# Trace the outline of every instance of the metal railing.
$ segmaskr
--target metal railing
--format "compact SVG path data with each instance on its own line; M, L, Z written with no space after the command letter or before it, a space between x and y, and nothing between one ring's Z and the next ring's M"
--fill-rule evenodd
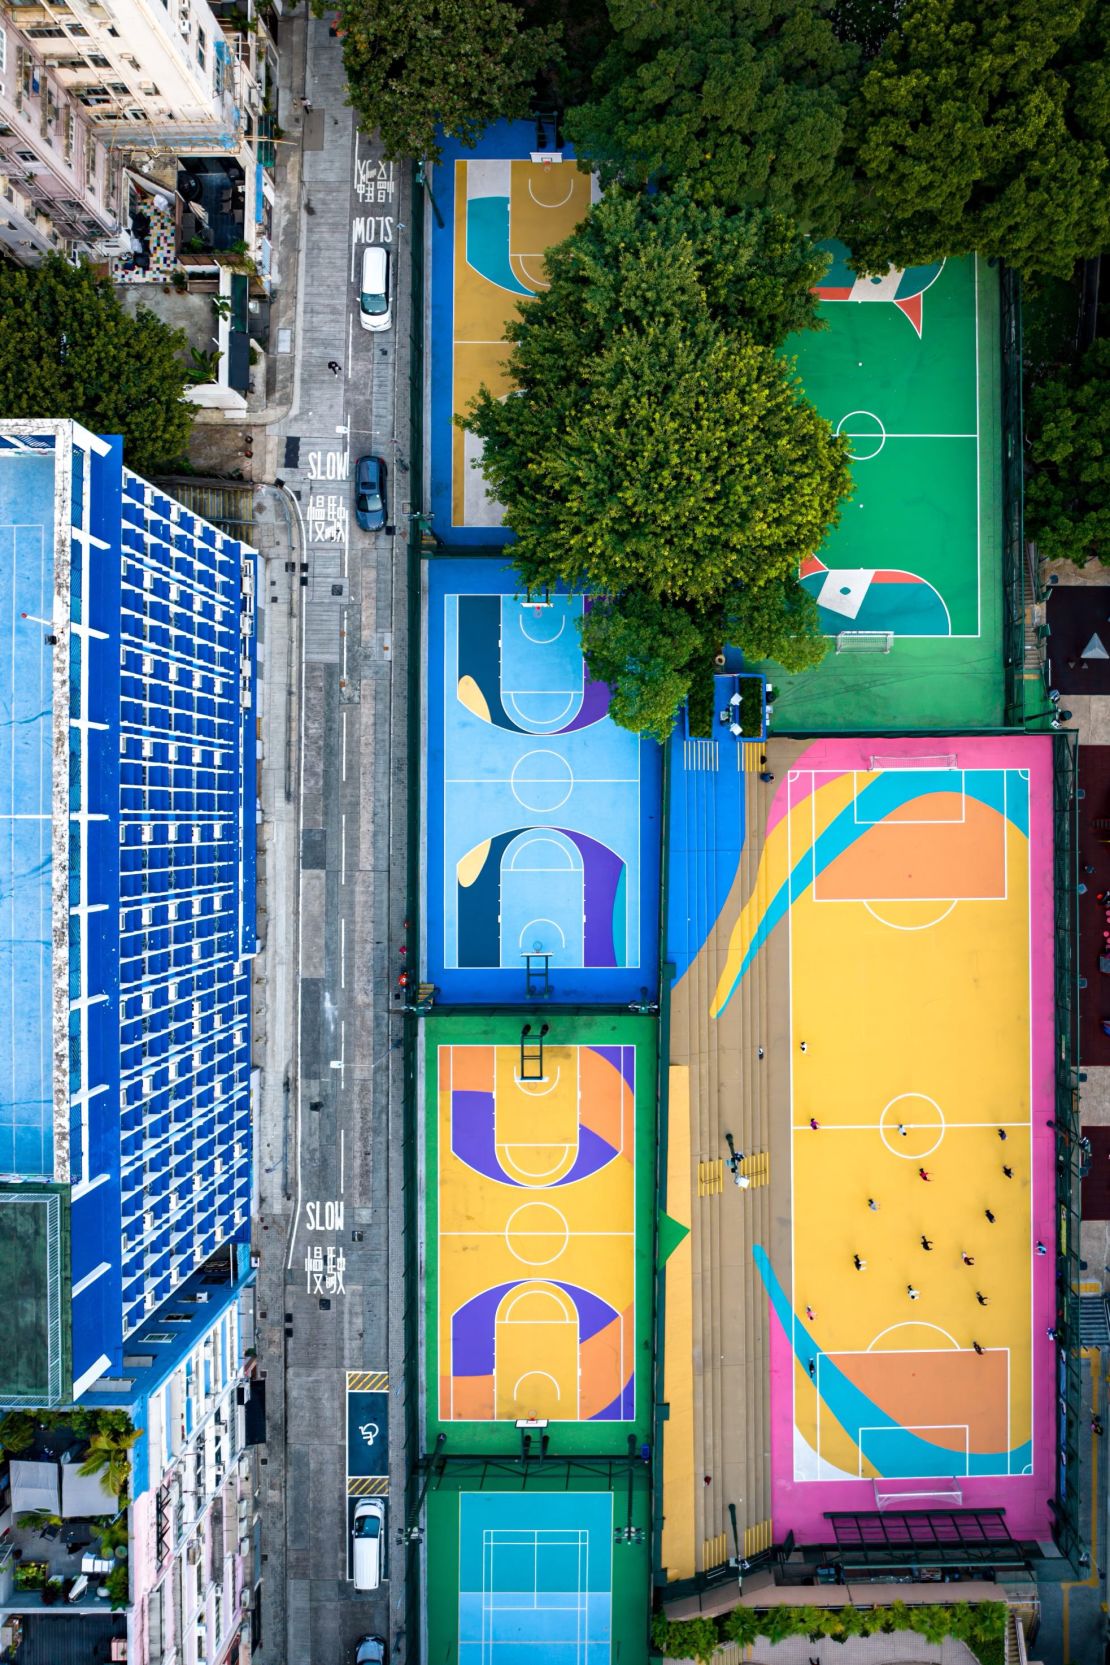
M1054 1504L1056 1543L1075 1567L1083 1548L1079 1517L1082 1384L1079 1338L1079 1265L1082 1149L1081 1142L1078 1041L1079 991L1076 945L1078 938L1078 858L1077 737L1068 731L1053 735L1053 774L1055 1049L1056 1205L1057 1304L1055 1322L1060 1347L1057 1401L1058 1466Z
M422 167L414 169L408 218L411 236L410 279L408 489L410 504L407 546L407 864L406 909L411 943L419 943L421 772L421 614L424 465L424 379L426 348L424 334L425 187ZM404 1330L406 1366L404 1436L407 1455L405 1521L414 1519L421 1487L420 1329L421 1307L418 1230L419 1216L418 1092L420 1031L419 1017L410 1002L404 1020L403 1043L404 1105L403 1183L404 1187ZM419 1665L423 1646L421 1549L418 1536L406 1532L403 1553L406 1560L406 1640L409 1665Z

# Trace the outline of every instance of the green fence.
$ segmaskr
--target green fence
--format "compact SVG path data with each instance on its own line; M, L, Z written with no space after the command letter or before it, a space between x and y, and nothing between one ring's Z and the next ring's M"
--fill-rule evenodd
M1045 629L1032 623L1031 609L1045 599L1034 559L1026 547L1024 521L1023 347L1020 279L1015 272L1003 266L1000 277L1001 372L1003 637L1005 721L1009 728L1042 727L1052 715L1041 668L1039 640Z
M424 324L425 187L422 167L414 170L408 219L411 238L410 292L408 490L410 505L407 545L407 861L406 912L410 945L420 941L421 692L421 604L424 462L424 384L426 347ZM421 1589L422 1572L417 1528L421 1497L419 1459L421 1449L419 1359L421 1301L418 1239L419 1201L418 1116L419 1017L410 1000L404 1022L404 1136L403 1151L405 1410L403 1430L406 1456L407 1490L405 1500L406 1611L407 1658L411 1665L420 1665L423 1641ZM410 965L416 966L418 956L411 954Z
M1078 939L1077 842L1077 736L1059 731L1053 738L1054 929L1056 1042L1055 1060L1057 1311L1055 1321L1065 1368L1058 1400L1058 1463L1055 1503L1057 1547L1076 1567L1081 1549L1079 1451L1082 1410L1081 1357L1079 1347L1079 1246L1082 1148L1080 1119L1078 1045L1079 989L1075 947Z

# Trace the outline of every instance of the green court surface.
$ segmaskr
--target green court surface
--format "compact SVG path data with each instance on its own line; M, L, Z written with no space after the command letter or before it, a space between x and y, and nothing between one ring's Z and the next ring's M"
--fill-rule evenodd
M657 1068L655 1026L648 1018L575 1014L550 1008L521 1036L529 1016L431 1016L425 1024L425 1396L429 1445L444 1431L453 1450L509 1454L519 1451L518 1419L546 1419L562 1453L625 1453L629 1437L650 1438L652 1273Z
M647 1466L641 1463L607 1465L534 1459L511 1475L507 1463L449 1462L438 1468L426 1501L427 1659L437 1665L567 1665L640 1665L648 1659L651 1541Z
M995 726L1003 719L999 294L997 274L982 260L949 261L920 296L920 330L896 305L880 300L821 301L826 328L788 342L806 393L835 428L851 438L853 493L843 506L841 522L802 573L802 584L817 597L830 652L816 670L792 676L773 668L775 728L792 731ZM889 652L875 650L888 632Z

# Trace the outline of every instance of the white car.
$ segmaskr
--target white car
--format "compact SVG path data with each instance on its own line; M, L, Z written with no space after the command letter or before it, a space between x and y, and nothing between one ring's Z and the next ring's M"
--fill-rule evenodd
M359 305L360 324L364 329L375 332L385 331L391 327L390 282L390 265L388 252L380 245L365 248L362 260Z
M382 1554L385 1531L386 1504L382 1498L361 1498L354 1508L352 1535L352 1577L355 1588L361 1591L377 1589L381 1581L382 1571Z

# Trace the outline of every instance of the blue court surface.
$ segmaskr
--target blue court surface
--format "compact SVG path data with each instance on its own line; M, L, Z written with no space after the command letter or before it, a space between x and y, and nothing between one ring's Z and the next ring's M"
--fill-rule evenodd
M45 641L53 611L54 573L54 456L5 454L0 464L0 631L2 635L0 686L0 983L10 994L0 1031L0 1173L40 1177L53 1174L52 994L51 963L53 649Z
M514 591L515 575L496 560L444 559L430 563L428 580L427 975L448 1002L517 1003L526 999L526 978L549 971L552 995L561 1002L631 1000L657 988L661 749L609 721L607 686L590 681L580 653L577 623L589 601L580 596L555 596L545 605L526 601Z
M556 1495L547 1492L535 1494L464 1493L460 1498L458 1659L461 1665L573 1665L607 1665L611 1657L613 1520L611 1493Z

